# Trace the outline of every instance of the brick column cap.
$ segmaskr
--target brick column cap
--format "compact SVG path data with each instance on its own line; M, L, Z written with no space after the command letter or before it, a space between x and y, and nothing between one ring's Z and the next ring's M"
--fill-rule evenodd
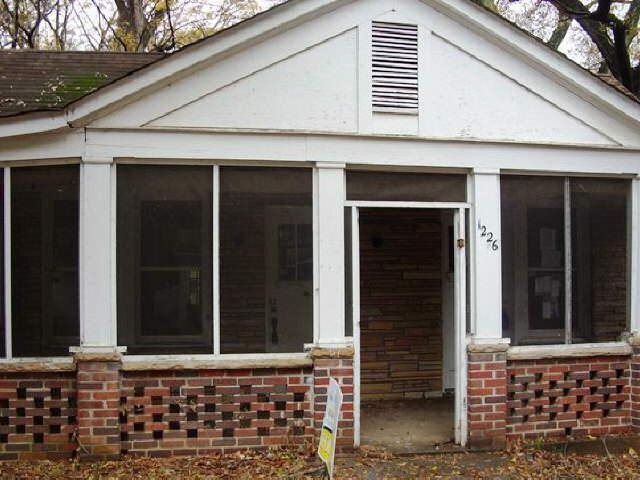
M623 339L627 341L631 347L640 347L640 331L634 331L632 332L625 332L625 334L623 334Z
M346 345L334 346L310 345L305 346L305 350L312 359L326 358L341 359L351 359L354 355L354 349L353 345L347 344Z
M82 362L121 362L122 360L123 353L126 352L126 347L70 347L69 349L73 356L75 363Z
M510 339L477 339L471 338L467 348L469 353L504 353L509 349L510 345Z

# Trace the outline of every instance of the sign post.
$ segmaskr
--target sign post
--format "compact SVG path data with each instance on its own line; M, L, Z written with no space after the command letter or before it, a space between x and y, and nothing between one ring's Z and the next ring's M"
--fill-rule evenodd
M318 455L325 464L330 478L333 479L333 472L338 421L343 398L339 385L335 379L330 378L329 388L328 388L325 414L323 420L318 450Z

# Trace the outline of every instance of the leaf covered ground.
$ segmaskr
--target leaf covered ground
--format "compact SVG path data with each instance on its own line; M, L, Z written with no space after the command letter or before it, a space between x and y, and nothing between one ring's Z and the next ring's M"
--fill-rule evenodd
M516 448L504 453L467 453L395 456L383 451L362 449L352 456L338 459L335 478L342 479L516 479L640 479L640 458L633 447L618 453L594 454L576 454L528 447ZM320 464L310 449L295 449L280 448L262 452L247 452L207 457L177 457L160 459L141 457L126 457L119 461L84 463L74 461L0 462L0 479L93 479L142 479L146 480L165 479L177 480L182 479L317 479L322 477Z

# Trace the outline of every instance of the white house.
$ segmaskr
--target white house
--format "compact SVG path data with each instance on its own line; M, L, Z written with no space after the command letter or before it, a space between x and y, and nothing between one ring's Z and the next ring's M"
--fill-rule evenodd
M626 91L586 71L498 17L466 0L292 0L171 55L29 52L0 52L0 160L2 164L3 358L0 362L0 458L66 457L73 451L90 458L119 456L120 452L154 455L195 453L304 442L314 440L323 414L329 377L337 378L345 395L337 443L344 450L372 441L366 413L381 401L400 400L429 416L418 423L427 435L450 435L463 447L501 447L510 439L631 432L640 416L633 333L639 330L640 103Z

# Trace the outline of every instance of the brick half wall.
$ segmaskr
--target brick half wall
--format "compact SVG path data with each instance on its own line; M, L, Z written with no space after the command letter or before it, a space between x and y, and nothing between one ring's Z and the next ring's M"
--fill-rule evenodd
M507 352L469 352L468 375L468 410L469 444L471 448L503 448L507 441L531 440L539 438L558 439L623 434L632 431L632 423L639 425L640 393L640 351L636 348L635 355L602 355L574 358L510 359Z
M579 437L626 433L630 431L631 419L630 375L630 358L626 356L596 357L543 360L509 361L507 367L507 438L512 439L524 439L542 437Z
M339 420L337 452L347 452L353 450L353 348L329 350L315 349L306 357L274 360L274 368L264 367L265 360L202 361L198 366L180 360L149 363L138 368L138 362L128 362L118 354L101 356L76 354L75 362L68 361L60 371L37 371L38 364L30 371L0 373L0 460L57 459L75 457L85 460L115 459L124 454L149 456L194 455L304 444L316 445L326 406L329 378L334 377L341 386L344 398ZM47 370L49 362L41 361L42 368ZM211 368L216 363L230 368Z
M313 372L311 368L157 371L151 372L123 372L119 416L122 453L156 456L207 454L222 450L227 452L251 448L260 448L275 445L297 445L313 441L312 407L312 394Z

